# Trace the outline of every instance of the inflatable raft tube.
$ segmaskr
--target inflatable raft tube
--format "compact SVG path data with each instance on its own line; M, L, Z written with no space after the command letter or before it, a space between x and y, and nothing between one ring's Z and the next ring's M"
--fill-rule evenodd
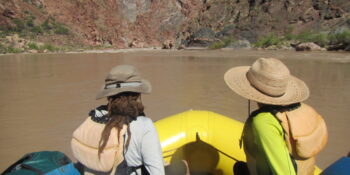
M155 122L161 143L165 163L169 164L177 161L186 160L189 165L191 172L198 172L215 174L234 175L234 168L239 167L237 162L245 162L246 159L243 148L240 148L240 141L243 128L243 123L228 117L209 111L199 111L191 110L164 118ZM317 166L314 174L316 175L320 174L321 170Z

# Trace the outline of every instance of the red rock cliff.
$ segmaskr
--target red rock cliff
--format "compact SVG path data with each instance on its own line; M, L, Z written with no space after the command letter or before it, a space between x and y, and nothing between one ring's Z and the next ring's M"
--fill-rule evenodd
M226 34L254 41L261 35L271 32L283 33L289 30L296 32L307 29L330 30L342 26L350 27L350 0L344 0L103 0L13 0L2 0L0 4L0 26L14 26L12 18L23 18L26 11L36 16L35 21L41 22L50 17L67 26L73 35L82 40L87 45L111 45L119 48L134 47L146 47L159 46L165 41L170 40L177 44L184 40L189 40L199 29L208 28L216 34Z

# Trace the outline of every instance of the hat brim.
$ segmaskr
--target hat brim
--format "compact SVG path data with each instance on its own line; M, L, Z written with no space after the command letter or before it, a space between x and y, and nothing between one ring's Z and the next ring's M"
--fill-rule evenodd
M231 89L239 95L247 99L266 104L279 105L287 105L299 102L306 100L309 96L309 90L306 84L301 80L293 76L292 76L290 81L287 86L285 94L281 96L277 97L268 96L255 88L251 85L246 76L247 73L251 66L241 66L232 68L225 73L224 78L225 82L229 87Z
M141 85L136 87L130 87L120 88L106 89L104 88L105 86L102 87L100 92L97 94L96 99L97 100L106 97L116 95L123 92L134 92L146 94L151 93L152 89L152 87L149 81L143 79L142 81L141 79Z

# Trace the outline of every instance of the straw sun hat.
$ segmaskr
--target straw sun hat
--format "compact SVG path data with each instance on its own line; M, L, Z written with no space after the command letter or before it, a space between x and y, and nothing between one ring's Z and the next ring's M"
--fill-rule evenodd
M225 73L224 78L227 85L235 92L239 95L245 98L258 102L266 104L279 105L287 105L299 102L306 100L309 96L309 90L306 84L301 80L291 75L289 70L280 60L273 58L259 58L250 66L245 66L235 67L230 69Z
M108 75L105 80L105 84L102 86L101 91L97 94L96 99L101 99L101 98L110 96L115 95L122 92L129 92L146 93L150 93L152 89L150 82L146 80L141 78L138 71L137 72L136 68L130 65L120 65L113 68L112 69Z

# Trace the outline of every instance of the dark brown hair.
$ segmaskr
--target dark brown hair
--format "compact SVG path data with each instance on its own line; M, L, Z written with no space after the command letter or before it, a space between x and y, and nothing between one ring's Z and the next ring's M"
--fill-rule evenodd
M107 122L101 135L101 140L99 141L99 145L98 154L100 155L105 147L107 143L112 129L116 128L118 132L118 140L120 137L120 132L124 124L128 125L127 126L127 130L128 138L126 142L126 149L128 146L130 141L131 135L129 125L131 121L136 119L139 114L143 113L144 107L139 99L140 95L139 93L129 92L125 92L112 96L108 96L108 111L109 121Z

